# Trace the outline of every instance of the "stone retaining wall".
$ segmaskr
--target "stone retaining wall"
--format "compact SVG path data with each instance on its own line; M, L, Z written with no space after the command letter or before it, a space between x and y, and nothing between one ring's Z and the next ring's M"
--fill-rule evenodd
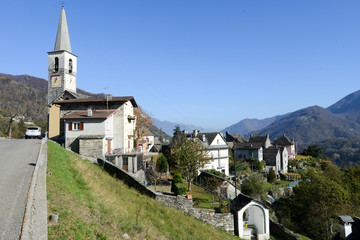
M211 209L210 209L189 208L191 209L187 209L183 210L183 212L196 218L204 222L209 224L214 227L219 228L229 233L234 234L234 222L233 215L230 213L215 213L215 211Z
M155 198L157 194L155 192L148 188L144 185L136 180L135 178L116 166L112 163L105 160L99 159L97 159L98 164L103 167L105 171L107 171L110 175L114 175L118 178L124 181L125 184L135 189L141 193L150 197Z
M161 194L157 194L157 195L155 198L155 200L166 206L182 210L188 209L193 207L193 201L190 199L188 199L184 196L174 196Z

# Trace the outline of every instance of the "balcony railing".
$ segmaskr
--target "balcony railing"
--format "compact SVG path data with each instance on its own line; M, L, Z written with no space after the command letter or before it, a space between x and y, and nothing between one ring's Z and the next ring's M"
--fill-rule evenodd
M136 147L134 148L118 148L113 150L113 154L127 154L142 153L143 151L142 152L142 147Z

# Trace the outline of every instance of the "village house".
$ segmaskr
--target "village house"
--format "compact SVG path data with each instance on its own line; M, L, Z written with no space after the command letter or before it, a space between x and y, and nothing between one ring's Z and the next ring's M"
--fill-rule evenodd
M214 169L223 173L228 176L229 174L229 147L223 137L221 132L202 133L198 130L193 130L193 133L189 133L185 130L181 133L189 139L195 139L199 140L202 144L208 151L209 157L213 160L207 164L202 168L198 170Z
M273 141L272 145L275 146L282 147L286 147L288 153L288 157L290 160L294 159L296 154L295 147L294 139L289 140L285 135L282 135L282 136Z
M246 158L255 158L259 160L259 161L263 161L263 148L261 143L250 143L244 142L242 143L235 143L235 156L236 160L243 160Z
M133 151L135 120L133 110L137 105L133 97L112 97L111 99L99 98L73 99L54 102L61 107L60 118L64 127L63 132L65 143L65 147L86 156L97 158L104 158L105 154L110 154L115 151L126 153Z
M267 136L256 136L250 135L250 137L248 141L250 143L256 143L261 144L262 148L265 149L271 147L272 145L271 141L269 137L269 134L265 135Z

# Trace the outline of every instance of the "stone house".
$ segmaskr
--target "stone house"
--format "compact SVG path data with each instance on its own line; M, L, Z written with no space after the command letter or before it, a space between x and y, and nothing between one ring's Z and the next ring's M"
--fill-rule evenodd
M261 144L262 148L265 149L271 147L272 145L271 141L269 137L269 134L265 135L267 136L256 136L250 135L250 137L248 141L250 143L254 143Z
M234 231L235 235L243 239L251 239L266 240L270 239L270 225L269 210L264 207L261 203L243 194L240 194L232 201L230 209L234 217Z
M201 142L202 144L208 151L209 157L213 160L209 163L204 165L204 167L198 170L214 169L223 173L228 176L229 174L229 147L223 137L221 132L202 133L198 130L193 130L193 133L189 133L185 129L182 133L183 136L185 136L189 139L195 139Z
M235 143L235 156L236 160L244 160L244 159L249 157L253 158L257 158L259 161L263 161L263 148L261 143L250 143L245 142L241 143Z
M285 135L282 135L282 136L273 141L272 145L274 146L285 147L286 147L287 151L289 156L287 157L290 159L294 159L296 154L295 147L294 139L289 140Z
M281 158L280 149L278 148L266 148L268 149L264 149L264 160L266 163L266 167L265 167L267 174L271 168L275 171L276 175L277 174L280 172L281 168Z

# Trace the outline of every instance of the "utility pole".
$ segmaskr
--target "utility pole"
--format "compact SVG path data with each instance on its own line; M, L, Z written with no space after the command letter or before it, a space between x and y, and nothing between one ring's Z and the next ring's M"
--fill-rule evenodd
M234 162L235 178L235 199L237 196L237 182L236 167L236 156L235 152L236 154L235 139L233 142L233 148L234 154L233 152Z
M18 115L16 114L12 115L14 116L10 116L9 126L8 131L8 138L11 139L12 135L12 126L13 118L14 118Z

